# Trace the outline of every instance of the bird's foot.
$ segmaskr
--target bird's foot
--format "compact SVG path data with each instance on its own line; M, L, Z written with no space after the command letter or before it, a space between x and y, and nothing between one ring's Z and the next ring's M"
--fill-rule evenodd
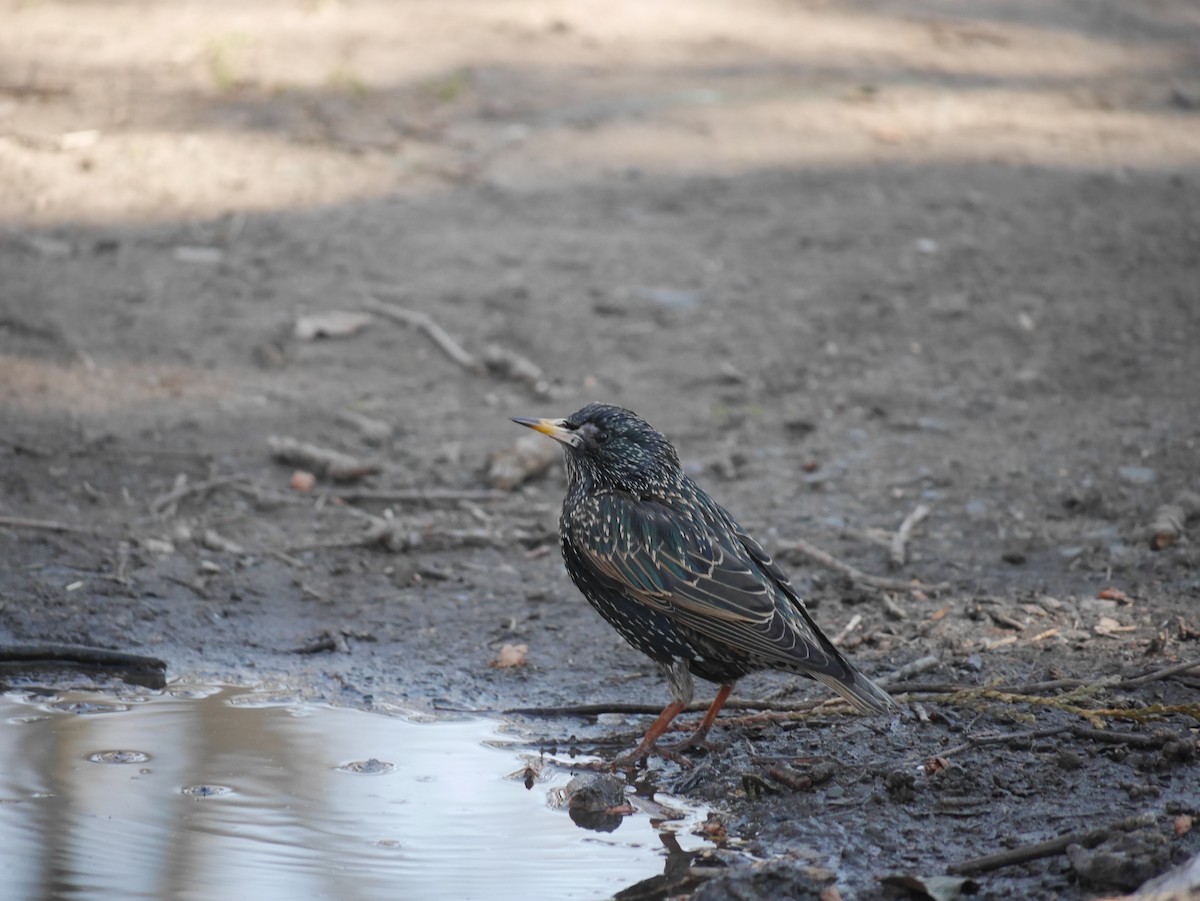
M630 753L617 758L611 765L611 771L624 770L632 770L644 765L650 756L657 756L686 768L690 769L694 766L692 762L676 750L674 746L660 746L655 743L648 746L640 746Z

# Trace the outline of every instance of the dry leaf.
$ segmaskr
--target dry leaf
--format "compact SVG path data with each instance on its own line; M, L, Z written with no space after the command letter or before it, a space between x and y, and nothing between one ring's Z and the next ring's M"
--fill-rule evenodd
M949 769L952 764L950 760L944 757L938 756L930 757L925 763L924 768L927 775L935 775Z
M706 821L693 830L694 834L701 835L716 844L720 844L728 840L728 834L726 826L718 819L716 814L710 813Z
M950 608L948 604L933 613L929 617L930 621L939 621L946 616Z
M500 649L497 659L491 662L491 666L495 668L505 668L525 666L528 647L525 643L516 645L510 644L504 644Z
M298 469L294 471L290 479L289 485L293 490L303 492L309 492L314 488L316 480L315 476L311 473L307 471Z
M1108 587L1100 591L1097 596L1100 599L1109 600L1113 600L1123 604L1133 604L1132 599L1125 593L1119 589Z

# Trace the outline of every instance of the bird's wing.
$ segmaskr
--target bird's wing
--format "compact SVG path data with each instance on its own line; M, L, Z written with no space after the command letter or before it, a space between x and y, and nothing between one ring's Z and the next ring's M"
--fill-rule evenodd
M816 626L770 556L716 504L677 504L610 492L588 498L574 520L591 526L572 530L572 542L581 549L588 564L610 584L623 590L627 596L656 610L682 626L744 654L846 679L852 670Z

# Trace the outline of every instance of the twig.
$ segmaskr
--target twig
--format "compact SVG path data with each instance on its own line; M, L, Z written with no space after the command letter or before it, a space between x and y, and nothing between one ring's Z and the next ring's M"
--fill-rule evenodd
M347 502L365 501L432 504L466 501L489 501L509 497L508 492L492 489L397 489L395 490L353 490L336 492L336 496Z
M1084 832L1072 833L1040 843L1022 846L1005 852L970 859L949 865L946 872L957 875L975 875L1060 854L1072 845L1079 844L1089 848L1095 847L1115 833L1133 831L1153 824L1153 815L1144 815L1123 820L1103 828Z
M1133 733L1096 729L1078 725L1074 725L1070 727L1071 734L1078 738L1087 739L1108 744L1125 744L1140 748L1151 749L1162 747L1166 742L1172 739L1172 735L1144 735Z
M1042 729L1011 733L973 737L962 743L951 748L938 751L938 756L949 758L972 748L987 745L1000 744L1027 739L1037 739L1057 735L1071 730L1071 726L1056 726Z
M891 540L889 560L892 567L897 569L905 564L907 556L907 544L915 527L929 515L930 509L927 505L919 504L905 518Z
M415 327L426 334L451 360L471 372L480 373L485 369L482 363L467 351L426 313L412 310L388 303L368 295L363 303L366 309L384 316L402 324Z
M98 535L106 534L103 530L51 520L42 520L8 516L0 516L0 526L6 526L14 528L79 534Z
M883 684L888 684L901 681L934 668L942 661L938 655L928 655L904 665L893 672L877 680Z
M275 460L291 465L302 466L318 474L339 482L354 481L380 471L379 464L362 460L336 450L321 447L289 437L271 435L267 440L271 455Z
M837 635L830 640L836 646L841 644L851 632L861 624L862 618L861 614L855 614Z
M85 670L103 669L113 671L125 681L153 689L165 688L166 662L158 658L84 646L51 644L41 645L0 647L0 674L6 669L33 668L50 664L74 667Z
M217 476L201 482L191 484L183 483L170 491L155 498L149 505L150 512L156 514L189 496L200 493L235 482L249 479L248 473L237 473Z
M1135 688L1152 682L1161 680L1193 669L1200 668L1200 658L1150 672L1144 675L1116 683L1116 687L1122 689Z
M880 590L905 591L921 590L928 591L944 591L952 587L946 582L924 584L914 581L875 576L866 573L802 539L796 538L780 546L798 551L822 566L842 574L856 584Z

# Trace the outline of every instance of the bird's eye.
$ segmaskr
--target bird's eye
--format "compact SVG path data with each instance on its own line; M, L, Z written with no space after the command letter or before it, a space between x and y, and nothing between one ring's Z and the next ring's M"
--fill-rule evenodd
M601 430L596 433L593 439L596 444L604 444L609 438L609 432Z

